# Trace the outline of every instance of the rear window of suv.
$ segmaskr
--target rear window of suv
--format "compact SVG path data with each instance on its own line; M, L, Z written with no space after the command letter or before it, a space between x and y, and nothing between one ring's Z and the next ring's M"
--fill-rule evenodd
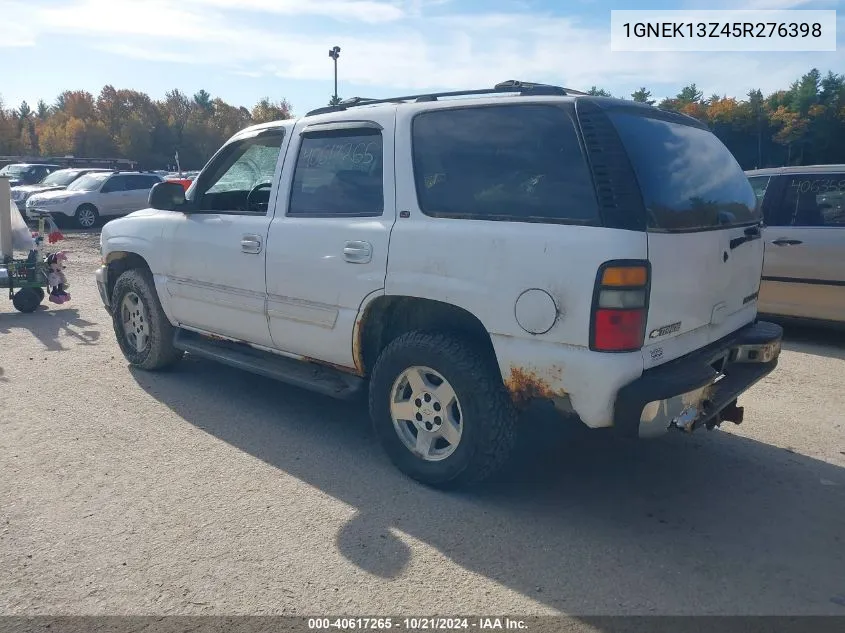
M525 104L521 105L463 107L430 111L416 115L413 124L413 155L417 194L420 208L426 215L469 219L598 224L599 218L594 188L572 119L565 110L554 106Z
M691 125L613 110L609 115L620 136L633 165L646 208L648 229L655 231L691 231L757 223L761 218L754 191L740 166L727 148L711 132Z

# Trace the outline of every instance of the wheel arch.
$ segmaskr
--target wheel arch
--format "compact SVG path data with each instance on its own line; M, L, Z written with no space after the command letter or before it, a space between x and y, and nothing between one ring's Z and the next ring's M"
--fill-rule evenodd
M353 339L353 355L357 371L363 375L369 375L381 351L393 340L405 333L414 330L433 331L457 335L470 342L490 360L495 363L496 355L489 332L480 319L466 309L450 303L431 299L402 295L377 295L363 306L356 321Z

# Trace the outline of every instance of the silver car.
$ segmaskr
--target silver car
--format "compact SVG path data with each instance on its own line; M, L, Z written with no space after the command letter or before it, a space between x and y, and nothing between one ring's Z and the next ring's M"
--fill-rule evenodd
M63 190L75 180L89 173L96 172L109 172L110 170L99 168L70 168L54 171L38 184L13 186L11 189L11 195L21 213L25 212L25 204L27 199L34 194L57 190Z
M755 170L746 173L761 205L764 218L765 259L759 299L759 311L766 314L845 323L845 165L824 165L820 166L787 167Z
M146 207L150 189L163 180L159 175L153 173L117 171L119 172L90 173L74 181L64 190L47 192L33 195L26 200L26 217L32 220L42 213L48 213L59 222L70 221L80 228L92 228L100 218L124 215Z

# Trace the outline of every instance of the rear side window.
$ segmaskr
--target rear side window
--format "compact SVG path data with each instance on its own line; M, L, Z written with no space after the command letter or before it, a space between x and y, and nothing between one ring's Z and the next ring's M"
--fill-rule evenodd
M845 173L830 173L828 174L805 174L784 176L785 183L782 200L773 213L769 225L776 226L816 227L845 227Z
M426 215L474 219L599 224L598 209L591 177L571 117L561 108L542 105L517 105L436 110L418 115L413 122L413 156L417 195L420 208Z
M680 123L617 111L609 113L630 158L640 187L647 212L647 227L655 231L693 231L760 222L760 213L754 191L743 171L728 149L709 131Z
M383 140L380 130L367 128L316 133L303 137L295 169L288 212L289 216L331 217L338 216L356 217L381 216L384 209L383 176Z

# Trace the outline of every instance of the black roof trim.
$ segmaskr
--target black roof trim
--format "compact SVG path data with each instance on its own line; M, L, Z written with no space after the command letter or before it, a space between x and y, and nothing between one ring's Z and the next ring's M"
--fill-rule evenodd
M505 93L514 93L524 96L553 96L582 95L587 93L552 85L514 80L509 80L498 84L492 88L426 93L378 99L359 97L353 97L342 101L337 105L318 108L307 112L305 116L311 116L326 113L343 111L353 107L389 103L399 103L411 101L418 102L427 102L450 97L481 95L491 95Z

